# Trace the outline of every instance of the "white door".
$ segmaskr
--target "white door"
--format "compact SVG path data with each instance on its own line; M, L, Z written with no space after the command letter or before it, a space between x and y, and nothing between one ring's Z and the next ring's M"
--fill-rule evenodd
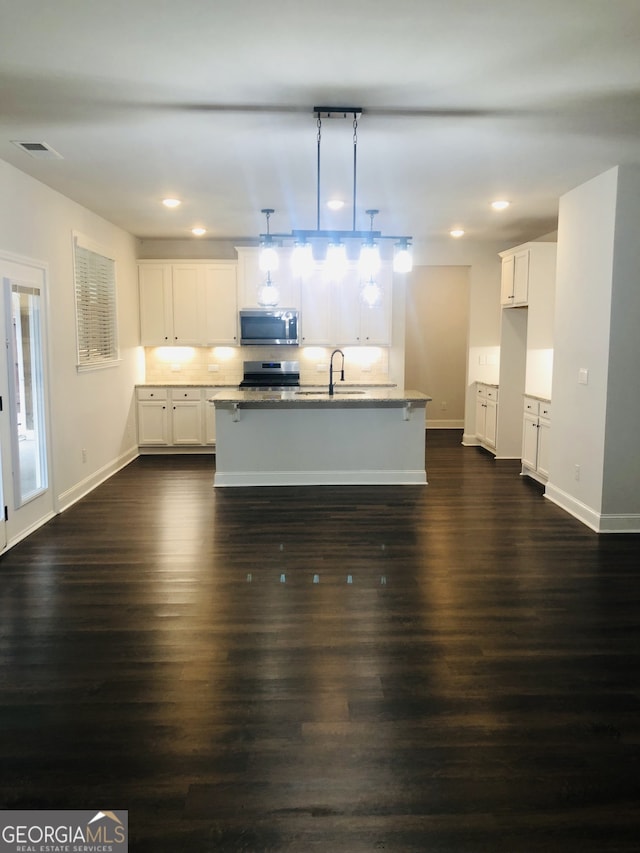
M3 520L0 532L0 548L53 514L53 491L50 484L50 467L46 349L45 286L45 271L41 266L0 255L0 276L2 291L0 302L0 327L2 346L0 350L0 396L3 400L0 415L0 436L1 440L0 465L2 500L0 514Z
M0 387L0 553L6 547L7 539L6 532L5 503L3 485L3 451L6 439L8 444L8 436L5 440L5 432L3 427L3 423L6 419L5 406L6 395Z

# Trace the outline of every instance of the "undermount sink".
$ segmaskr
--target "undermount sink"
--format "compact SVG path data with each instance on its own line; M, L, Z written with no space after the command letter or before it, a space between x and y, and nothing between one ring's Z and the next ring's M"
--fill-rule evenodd
M294 392L296 396L302 395L303 396L330 396L328 390L303 390ZM364 394L365 390L334 390L334 395L343 395Z

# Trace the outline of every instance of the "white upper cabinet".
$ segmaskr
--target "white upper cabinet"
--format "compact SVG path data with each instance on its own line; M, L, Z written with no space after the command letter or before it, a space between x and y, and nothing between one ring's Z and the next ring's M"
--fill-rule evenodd
M193 346L201 343L201 317L203 316L201 268L197 265L187 264L174 264L172 268L173 341L175 345Z
M528 302L529 276L529 261L530 253L528 249L503 257L502 261L501 280L501 304L505 307L525 306Z
M391 341L392 276L389 267L383 267L377 278L380 289L380 299L373 305L368 305L362 298L363 283L355 267L350 269L342 282L334 285L332 305L332 333L333 343L340 345L372 345L389 346Z
M540 287L550 278L555 279L555 263L556 243L532 242L501 253L502 264L501 271L501 306L506 307L519 307L528 305L532 288Z
M238 309L263 307L258 303L259 290L266 283L267 275L260 270L258 261L260 251L259 247L237 247L238 259ZM279 252L279 268L271 274L272 282L279 292L278 307L300 309L300 282L293 277L290 267L290 251L282 249Z
M238 248L238 261L139 261L140 343L144 346L192 346L239 345L238 310L258 307L258 285L264 285L266 278L258 266L258 248ZM300 346L390 345L392 334L392 297L393 277L390 264L384 264L376 278L381 297L371 306L363 298L364 283L354 264L350 265L345 279L339 283L325 281L320 268L305 282L293 278L289 266L289 253L283 250L279 270L271 277L279 292L278 307L300 310Z
M203 284L204 303L202 341L206 345L238 345L238 315L236 278L237 274L237 264L233 262L216 262L205 266L203 270L204 279Z
M140 343L145 346L169 345L173 343L172 271L170 265L159 263L139 265Z
M331 309L333 298L333 290L332 285L324 280L320 270L316 270L309 278L301 283L300 289L301 295L301 318L300 341L301 345L307 345L327 346L332 344Z
M173 345L180 346L233 345L238 343L237 330L236 263L218 261L181 263L156 261L139 263L140 333L140 343L145 346Z

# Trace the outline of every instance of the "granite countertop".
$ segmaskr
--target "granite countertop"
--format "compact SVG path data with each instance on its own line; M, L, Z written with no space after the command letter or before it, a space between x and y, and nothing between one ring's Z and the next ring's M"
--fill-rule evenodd
M190 382L170 381L168 382L145 382L136 384L135 388L172 388L176 387L183 388L238 388L238 382L233 383L205 382Z
M135 388L167 388L171 387L186 388L204 388L239 389L239 382L192 382L166 381L164 382L144 382L136 384ZM344 389L355 388L369 389L392 388L398 387L393 382L365 383L350 382L344 384ZM327 390L328 383L319 384L301 385L299 390L317 390L319 393Z
M216 405L261 408L331 407L336 408L355 407L396 407L410 404L424 405L433 398L418 391L397 389L397 387L336 387L334 395L330 397L327 387L304 386L294 390L239 390L221 391L209 400Z

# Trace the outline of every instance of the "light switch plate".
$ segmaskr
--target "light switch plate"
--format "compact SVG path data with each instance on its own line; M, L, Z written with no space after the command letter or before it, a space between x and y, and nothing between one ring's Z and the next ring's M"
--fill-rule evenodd
M584 385L588 385L588 369L584 368L580 368L578 372L578 383Z

